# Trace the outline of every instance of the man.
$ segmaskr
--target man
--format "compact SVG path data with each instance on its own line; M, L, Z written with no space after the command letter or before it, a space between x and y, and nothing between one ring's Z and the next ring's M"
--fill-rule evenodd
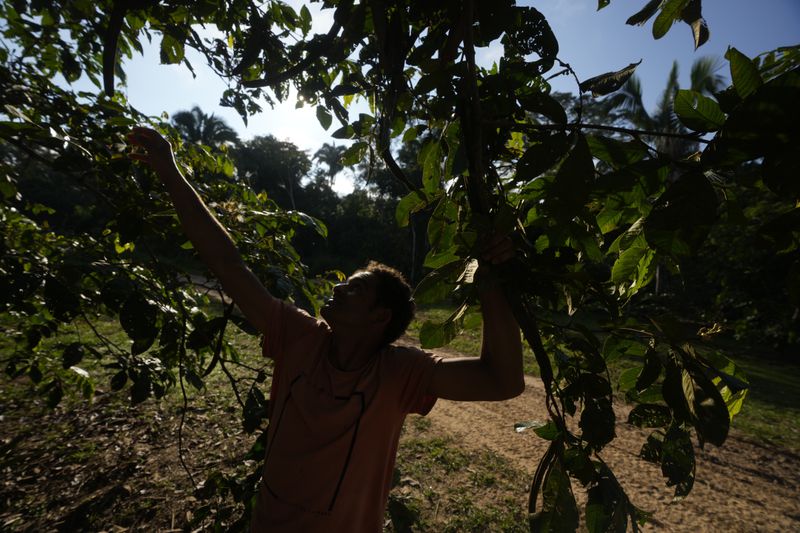
M243 262L235 244L177 168L169 142L151 128L134 128L128 136L130 144L145 149L129 156L149 164L165 184L186 233L200 255L250 322L264 335L264 355L274 360L270 419L263 479L251 526L253 531L304 532L380 532L389 491L399 436L407 413L427 414L438 397L453 400L503 400L519 395L524 388L520 332L500 287L486 282L480 294L483 317L483 339L480 357L442 359L413 348L397 347L391 344L403 333L413 314L412 290L397 271L374 262L335 287L333 297L323 306L321 321L272 296ZM486 247L482 271L513 257L513 246L508 238L491 238Z

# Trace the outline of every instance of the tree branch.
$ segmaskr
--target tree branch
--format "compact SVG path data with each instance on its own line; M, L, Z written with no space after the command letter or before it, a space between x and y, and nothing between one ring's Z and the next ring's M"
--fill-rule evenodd
M695 142L708 144L710 141L693 135L649 130L643 130L613 126L596 124L583 124L579 122L575 122L566 124L533 124L503 121L483 121L483 126L494 127L507 127L512 129L531 130L552 130L563 131L575 129L589 129L618 132L634 136L644 135L648 136L674 138Z
M485 176L483 153L484 149L481 129L482 121L481 117L480 98L478 88L472 25L474 9L474 0L470 0L464 7L459 23L467 26L464 30L464 54L468 67L467 74L462 85L460 99L460 116L461 128L468 155L468 164L469 174L465 178L469 201L473 210L477 213L488 214L490 209L488 192L484 186Z
M381 157L394 177L403 183L409 191L417 191L418 189L408 178L405 174L402 169L397 163L392 154L389 146L387 144L381 151Z
M182 333L179 348L179 357L178 361L179 365L179 381L183 402L178 432L178 443L179 461L190 479L193 489L197 487L191 471L185 461L184 455L183 438L183 430L185 423L186 413L188 409L188 399L184 383L184 373L185 375L184 364L185 348L187 321L186 313L182 301L180 306L182 313Z

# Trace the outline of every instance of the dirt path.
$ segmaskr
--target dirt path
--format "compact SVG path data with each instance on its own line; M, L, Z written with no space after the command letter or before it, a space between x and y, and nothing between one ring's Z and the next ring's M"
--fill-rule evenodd
M604 450L603 457L610 464L632 500L641 508L655 512L654 520L645 527L646 531L684 531L779 532L800 531L800 457L780 448L759 444L733 432L722 449L707 445L705 452L696 448L697 460L696 482L690 496L678 504L670 504L672 492L664 483L658 468L639 459L638 452L647 435L645 431L624 423L627 411L624 405L617 405L617 438ZM515 422L545 418L543 386L538 378L526 377L527 389L520 397L502 403L469 403L440 400L428 416L434 428L453 435L463 447L489 450L504 457L524 471L532 475L547 443L530 431L516 433L512 427ZM586 499L578 484L573 484L580 507Z

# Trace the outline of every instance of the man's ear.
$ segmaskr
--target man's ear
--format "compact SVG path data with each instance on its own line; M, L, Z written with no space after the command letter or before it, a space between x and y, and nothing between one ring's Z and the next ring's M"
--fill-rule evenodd
M376 306L373 312L374 321L384 326L388 325L392 317L392 313L391 309L380 306Z

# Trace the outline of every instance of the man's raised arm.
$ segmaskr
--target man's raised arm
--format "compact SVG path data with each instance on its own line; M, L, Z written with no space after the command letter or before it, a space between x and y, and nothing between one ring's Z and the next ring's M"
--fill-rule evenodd
M147 163L165 184L185 232L202 259L221 282L226 293L230 296L254 327L265 333L270 305L274 298L244 263L231 237L206 206L195 190L180 172L176 164L170 143L156 131L149 128L135 127L128 135L129 144L143 148L145 153L135 152L129 154L130 158Z
M525 389L520 330L502 288L491 276L479 291L483 321L481 357L443 359L436 367L428 390L429 395L452 400L473 401L503 400L518 396ZM485 269L505 262L514 256L513 244L508 237L492 239L484 253Z

